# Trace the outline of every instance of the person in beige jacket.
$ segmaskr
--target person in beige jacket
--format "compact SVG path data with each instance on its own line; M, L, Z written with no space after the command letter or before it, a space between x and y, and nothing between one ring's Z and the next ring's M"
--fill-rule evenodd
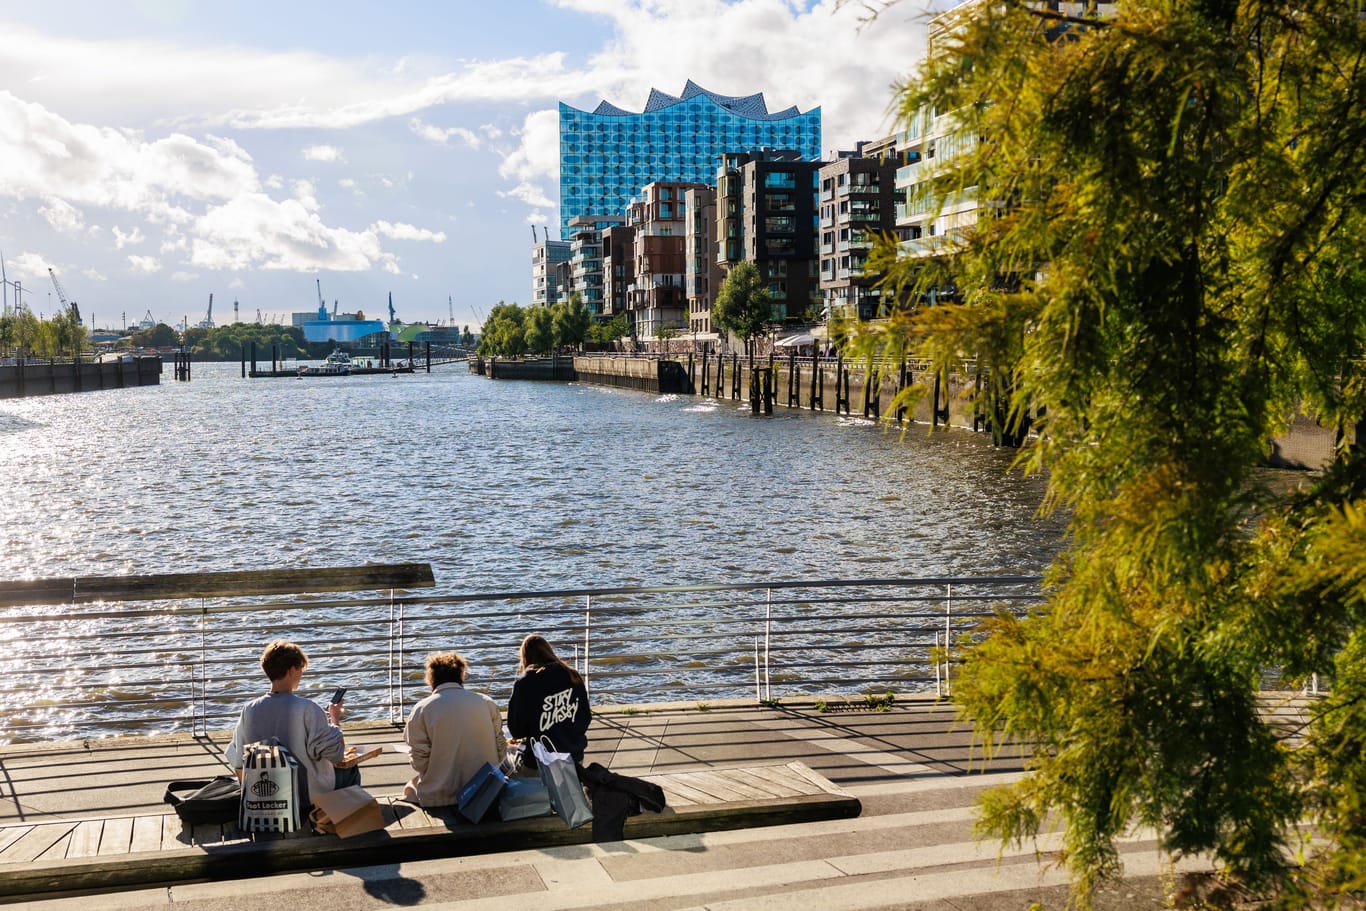
M426 660L426 682L434 691L413 708L404 736L411 749L410 762L417 775L404 787L404 798L426 807L455 806L460 791L485 762L498 766L504 757L506 746L499 707L489 696L463 689L469 665L462 655L448 652L430 654Z

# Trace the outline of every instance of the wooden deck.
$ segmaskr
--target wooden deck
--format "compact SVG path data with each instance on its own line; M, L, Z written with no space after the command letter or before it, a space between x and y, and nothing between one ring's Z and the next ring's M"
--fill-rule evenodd
M282 871L397 862L427 858L591 842L591 826L570 830L556 816L473 825L386 796L379 798L387 829L344 840L330 835L252 840L233 825L185 827L173 813L0 826L0 902L26 897L220 879ZM780 764L640 775L663 788L670 806L662 813L645 812L626 821L627 839L854 817L862 810L858 800L800 762Z

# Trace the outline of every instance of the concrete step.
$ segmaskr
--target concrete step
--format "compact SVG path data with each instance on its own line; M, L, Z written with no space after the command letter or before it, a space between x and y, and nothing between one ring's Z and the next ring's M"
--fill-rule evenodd
M136 909L186 904L204 911L264 902L301 911L421 903L423 907L499 911L528 907L544 911L595 908L821 911L903 908L986 911L1027 908L1033 901L1059 908L1066 899L1066 874L1056 864L1057 839L1003 851L972 839L972 801L984 781L942 780L895 782L854 789L868 812L858 818L773 827L549 848L218 883L197 884L98 897L100 909ZM1138 833L1120 846L1127 874L1124 884L1098 897L1097 907L1111 911L1160 908L1175 871L1161 866L1151 834ZM31 907L56 911L85 911L90 898L36 902ZM1203 869L1197 862L1182 869Z

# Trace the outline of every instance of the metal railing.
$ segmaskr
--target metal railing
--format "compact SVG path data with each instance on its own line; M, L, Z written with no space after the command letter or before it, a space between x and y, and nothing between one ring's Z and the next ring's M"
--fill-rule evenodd
M460 594L396 590L317 596L190 597L120 604L57 604L0 611L0 742L42 741L179 730L200 733L229 728L244 702L266 690L258 655L269 640L285 637L301 644L312 660L301 693L320 698L334 686L347 685L348 718L403 722L412 704L424 695L423 660L430 651L457 650L470 659L469 685L505 705L515 676L518 643L527 633L541 633L587 677L593 700L598 705L750 697L760 702L802 696L947 692L953 669L945 646L972 636L983 618L999 610L1021 613L1042 599L1038 577L825 580Z

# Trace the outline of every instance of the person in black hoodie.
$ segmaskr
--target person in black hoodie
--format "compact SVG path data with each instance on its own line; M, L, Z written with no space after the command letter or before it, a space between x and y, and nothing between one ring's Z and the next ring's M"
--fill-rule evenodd
M535 768L535 761L530 748L531 741L545 735L554 745L555 751L571 754L576 764L581 766L587 743L586 732L592 717L585 685L580 673L559 659L545 637L533 634L523 639L520 649L520 663L507 714L507 726L512 737L523 740L521 752L524 767Z

